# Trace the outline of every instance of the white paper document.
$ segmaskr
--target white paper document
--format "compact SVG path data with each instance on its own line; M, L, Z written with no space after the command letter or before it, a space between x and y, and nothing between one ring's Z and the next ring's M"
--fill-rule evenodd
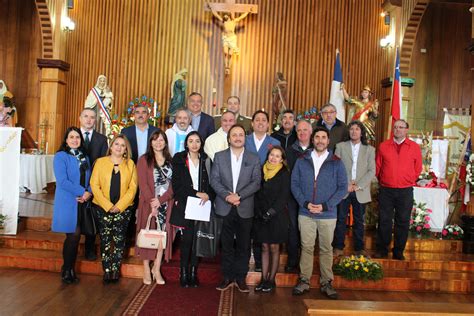
M199 198L188 196L187 201L185 212L185 219L202 221L209 222L210 220L211 205L211 201L208 200L207 202L202 205L201 204L201 199Z

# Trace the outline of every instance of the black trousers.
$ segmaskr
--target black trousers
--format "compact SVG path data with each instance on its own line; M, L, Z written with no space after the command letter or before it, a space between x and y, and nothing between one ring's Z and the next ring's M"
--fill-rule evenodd
M194 221L189 221L190 223L184 230L183 228L180 244L180 266L187 268L189 265L198 267L198 257L196 256L195 245L195 238Z
M297 267L299 262L300 238L300 234L298 224L298 215L299 207L296 201L293 197L290 197L288 201L289 226L288 237L287 249L288 255L288 259L287 266L293 267Z
M229 280L245 280L248 270L248 263L250 256L250 243L253 218L241 218L238 214L236 207L232 207L228 215L223 218L223 223L221 235L222 255L222 261L221 266L224 279ZM235 248L234 245L234 235L235 237Z
M388 253L388 247L392 239L392 226L394 226L394 242L393 253L397 255L403 254L408 236L410 218L413 206L413 188L396 188L380 187L379 194L379 216L376 246L377 251L384 255Z

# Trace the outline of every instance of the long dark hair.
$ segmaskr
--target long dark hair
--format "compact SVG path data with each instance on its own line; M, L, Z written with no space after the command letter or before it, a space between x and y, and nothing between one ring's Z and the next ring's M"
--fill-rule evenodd
M357 125L360 128L361 132L361 141L362 145L368 145L367 135L366 133L366 129L362 122L361 122L357 120L350 122L348 125L348 131L353 125Z
M163 149L163 155L165 159L165 163L171 163L172 158L169 151L168 144L168 139L165 133L160 129L161 130L154 131L150 136L148 142L147 150L145 154L144 154L146 158L147 164L150 166L154 165L155 161L155 154L153 149L152 142L153 141L159 138L160 134L161 135L165 142L165 146Z
M71 148L67 145L66 141L70 133L73 132L73 131L78 133L80 137L81 140L80 145L78 148L80 151L84 153L84 146L83 148L84 141L82 133L80 129L74 126L68 127L64 135L63 140L57 152L59 152L63 151L69 153Z
M189 149L187 145L188 138L194 135L197 135L199 138L201 142L201 148L200 146L199 153L200 157L204 157L205 153L204 152L204 141L203 139L197 131L191 131L186 137L184 143L184 148L187 154L188 152L189 154Z

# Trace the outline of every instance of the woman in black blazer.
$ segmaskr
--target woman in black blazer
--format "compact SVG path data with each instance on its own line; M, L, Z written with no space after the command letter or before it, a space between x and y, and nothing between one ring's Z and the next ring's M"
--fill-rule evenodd
M203 150L204 146L204 142L198 132L194 131L187 135L184 146L185 150L174 155L172 162L173 173L172 180L175 202L171 213L170 224L182 230L182 236L180 246L180 285L183 287L197 287L199 283L197 276L198 259L193 246L195 242L194 220L189 220L185 219L185 210L188 196L199 198L204 202L209 200L214 201L215 194L210 185L209 176L210 170L206 163L209 160Z
M263 167L262 186L255 196L255 211L254 232L255 236L254 240L262 244L262 273L261 282L255 287L255 291L271 292L275 287L275 277L279 264L280 244L285 243L287 239L289 222L287 208L287 204L290 194L290 174L286 164L285 150L280 146L275 146L268 152L267 159Z

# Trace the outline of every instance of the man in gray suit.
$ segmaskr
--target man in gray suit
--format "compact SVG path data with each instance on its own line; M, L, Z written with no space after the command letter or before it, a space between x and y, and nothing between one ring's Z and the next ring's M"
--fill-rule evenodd
M334 256L343 256L344 242L346 230L346 221L350 205L352 205L353 211L353 222L354 250L356 255L367 255L364 250L364 224L365 204L371 201L371 182L374 178L376 169L375 162L375 148L367 144L366 132L365 128L360 121L353 121L348 126L351 140L337 144L335 153L343 161L348 179L348 194L341 202L338 207L338 215L333 243L334 251Z
M248 264L250 253L250 236L254 212L254 194L260 189L261 177L260 162L258 156L244 149L245 145L245 129L240 125L233 125L228 132L227 137L230 148L215 154L211 175L211 184L217 195L215 201L216 214L224 219L221 233L222 255L221 267L223 274L223 281L216 289L224 291L235 283L239 291L247 293L249 290L245 280L248 270ZM234 235L236 246L234 250Z

